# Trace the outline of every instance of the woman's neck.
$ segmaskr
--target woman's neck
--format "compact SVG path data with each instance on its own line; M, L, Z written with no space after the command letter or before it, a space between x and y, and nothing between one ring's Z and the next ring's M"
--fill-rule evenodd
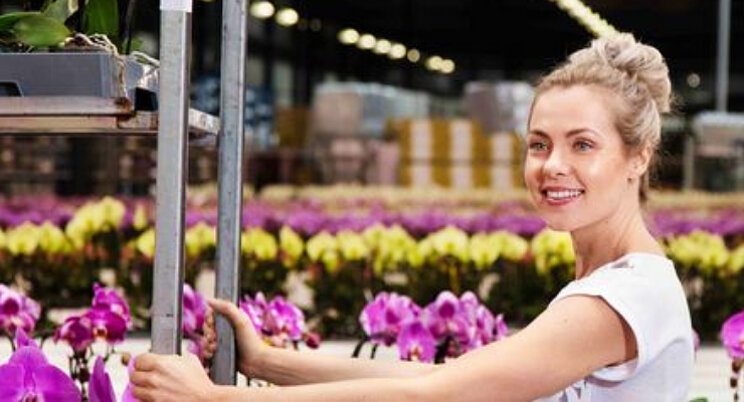
M575 278L579 279L591 274L594 270L631 252L645 252L663 255L663 249L649 232L645 225L639 206L627 208L620 208L611 216L594 224L572 231L571 233L576 259Z

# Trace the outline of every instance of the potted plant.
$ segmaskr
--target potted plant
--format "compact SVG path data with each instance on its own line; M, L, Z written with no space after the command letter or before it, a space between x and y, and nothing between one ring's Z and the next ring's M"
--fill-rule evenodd
M131 32L132 8L134 1L130 0L123 31L119 26L119 8L117 0L47 0L40 10L12 12L0 15L0 96L94 96L108 98L119 98L126 97L133 102L134 88L143 75L150 72L140 66L132 59L119 56L132 50ZM141 74L132 74L133 70Z

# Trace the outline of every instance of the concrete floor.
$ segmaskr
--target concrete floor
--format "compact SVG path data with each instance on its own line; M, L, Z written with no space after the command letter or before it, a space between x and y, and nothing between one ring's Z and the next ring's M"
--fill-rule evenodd
M728 387L730 372L730 361L722 347L715 345L704 345L697 354L694 375L689 396L690 398L707 397L710 402L727 402L732 401L732 393ZM125 367L120 363L120 359L113 357L107 364L107 369L112 379L117 396L121 395L128 379ZM45 353L52 363L66 371L68 364L67 356L70 348L62 344L56 345L49 340L44 346ZM346 357L350 355L354 347L354 341L325 341L319 350L310 352ZM149 339L133 337L117 347L117 351L138 354L145 352L149 349ZM8 340L1 340L0 345L0 364L5 363L12 352ZM394 349L381 349L377 352L378 359L392 360L396 358L396 353Z

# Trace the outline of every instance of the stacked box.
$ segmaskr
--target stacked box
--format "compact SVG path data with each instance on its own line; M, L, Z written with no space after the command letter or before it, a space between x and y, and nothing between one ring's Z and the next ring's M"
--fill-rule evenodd
M405 186L439 186L462 189L474 188L511 189L521 185L521 137L511 133L500 133L489 136L484 135L480 125L468 119L406 119L392 122L389 126L389 132L400 148L399 171L399 183Z

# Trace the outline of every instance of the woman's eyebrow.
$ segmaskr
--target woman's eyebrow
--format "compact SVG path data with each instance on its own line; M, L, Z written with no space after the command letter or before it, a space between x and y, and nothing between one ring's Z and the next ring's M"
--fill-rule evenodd
M598 132L590 128L586 127L581 127L579 128L573 129L566 132L565 137L567 138L587 132L598 136ZM543 131L539 129L531 129L528 134L535 135L547 138L550 138L550 135Z

